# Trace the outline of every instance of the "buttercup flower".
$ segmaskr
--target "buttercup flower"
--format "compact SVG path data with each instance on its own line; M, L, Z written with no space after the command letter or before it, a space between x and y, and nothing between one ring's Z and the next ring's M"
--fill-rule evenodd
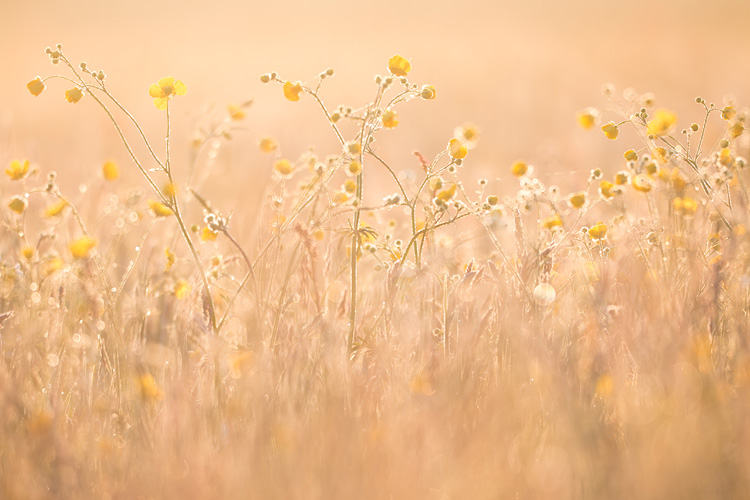
M27 88L32 95L37 96L41 94L45 90L46 86L40 77L36 77L36 78L27 83Z
M449 141L448 150L451 156L455 159L462 159L466 157L468 153L468 149L459 139L454 138Z
M601 129L604 133L607 138L611 140L616 140L619 134L619 130L616 124L612 121L608 122L608 123L601 127Z
M277 145L275 141L271 138L262 138L259 143L259 147L263 153L270 153L277 149Z
M402 77L405 77L411 69L411 65L409 61L405 58L399 55L395 55L390 58L388 65L389 71L394 75Z
M661 136L668 133L677 121L676 115L668 110L661 109L656 111L653 119L648 122L647 127L647 134L655 136Z
M119 168L116 162L112 161L113 160L108 160L103 164L102 169L102 173L104 178L108 181L114 181L118 179L120 174Z
M44 212L44 216L49 218L50 217L54 217L60 215L63 211L67 204L66 200L62 199L58 199L58 200L47 207Z
M5 169L5 173L9 176L11 180L19 180L23 179L28 176L29 171L30 167L30 163L27 159L22 162L18 160L12 160L9 167Z
M294 172L294 168L290 161L286 159L278 159L274 164L274 169L280 177L288 177Z
M511 167L511 173L517 177L521 177L527 173L529 169L527 163L520 160L513 163Z
M27 206L27 201L22 197L14 194L7 206L14 212L20 215L24 212Z
M398 125L399 121L398 115L392 110L387 110L382 117L382 122L385 128L394 128Z
M288 100L296 102L300 100L300 95L303 91L303 88L301 82L294 83L287 81L283 86L283 91L284 95Z
M426 85L424 86L423 86L421 91L420 96L422 99L429 100L435 99L436 95L436 91L433 85Z
M77 87L73 88L65 91L65 98L67 102L72 103L77 103L82 99L83 95L83 91Z
M172 77L164 77L155 84L152 84L149 89L149 95L154 98L154 105L160 110L166 110L167 108L168 102L171 97L177 95L179 96L186 95L187 90L186 86L183 82Z
M173 215L173 211L168 207L162 203L151 199L148 203L150 208L156 217L165 217Z
M579 192L570 195L568 199L569 204L576 209L581 209L585 205L586 201L586 192Z
M72 242L71 242L69 247L72 254L74 258L79 259L83 259L88 257L91 249L93 249L96 245L96 241L92 238L88 236L84 236Z
M576 116L576 120L580 127L586 130L590 129L596 124L599 119L600 113L596 108L590 107L578 112Z
M607 225L600 221L599 222L589 229L588 228L588 233L591 238L595 240L601 240L605 238L607 233L608 228Z

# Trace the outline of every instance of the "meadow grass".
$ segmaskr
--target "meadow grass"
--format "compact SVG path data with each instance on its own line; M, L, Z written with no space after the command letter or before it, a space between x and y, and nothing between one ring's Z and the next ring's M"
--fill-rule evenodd
M170 107L180 106L188 85L168 76L145 90L164 114L165 136L152 138L109 90L105 73L69 61L59 45L46 51L61 73L28 82L28 91L42 99L63 81L70 104L98 106L109 117L131 164L103 160L99 177L81 197L64 192L54 171L21 159L8 162L3 188L2 281L0 285L0 498L472 498L747 498L750 494L749 357L747 318L750 284L750 235L747 230L746 113L731 102L718 106L696 98L697 122L679 129L676 115L656 105L654 97L605 88L607 113L587 107L576 117L581 127L598 131L591 141L617 140L625 127L640 137L605 171L595 167L571 194L548 184L526 159L499 168L517 181L511 188L464 172L481 135L476 125L462 125L433 156L387 159L376 143L399 130L399 110L438 98L435 87L411 83L411 62L398 55L388 61L388 74L374 78L372 100L361 106L329 108L320 91L335 72L326 69L307 83L264 73L262 82L279 86L278 98L315 106L341 147L323 156L308 151L297 158L283 156L272 137L250 141L270 158L262 167L274 173L254 211L231 213L240 204L204 194L207 165L247 117L252 101L231 106L199 131L186 166L171 162ZM139 171L141 183L119 186L125 168Z

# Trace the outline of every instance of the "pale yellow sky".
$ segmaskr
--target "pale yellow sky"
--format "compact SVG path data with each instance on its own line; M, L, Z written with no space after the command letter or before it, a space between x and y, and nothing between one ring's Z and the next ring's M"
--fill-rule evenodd
M175 111L175 134L186 138L204 107L255 98L255 105L247 120L248 137L272 134L296 154L313 144L322 150L335 144L312 102L288 103L278 87L261 85L258 75L276 69L284 78L307 80L329 66L338 72L323 94L330 104L362 104L374 91L373 76L386 71L386 60L396 52L412 59L411 81L436 85L437 101L408 103L401 111L402 125L381 142L397 158L416 148L431 154L443 146L456 126L470 120L483 130L483 141L472 155L472 164L486 168L503 167L521 156L550 169L565 171L586 162L585 170L627 148L626 139L614 144L577 129L573 117L581 107L605 104L599 90L603 83L655 92L660 104L677 110L685 124L700 117L692 100L698 94L720 103L725 94L735 95L741 104L749 102L745 57L750 51L750 35L745 22L750 19L750 2L739 0L704 1L530 1L525 3L501 1L399 1L361 2L292 0L284 2L207 1L161 2L82 0L66 4L60 2L3 0L0 4L0 58L3 62L0 92L1 161L25 155L42 164L56 163L62 170L120 152L100 112L84 102L72 106L62 101L63 83L58 81L37 99L29 95L24 84L34 76L54 73L42 50L61 41L69 58L107 72L110 87L153 134L159 134L162 118L147 97L147 87L161 76L173 75L188 83L188 95Z

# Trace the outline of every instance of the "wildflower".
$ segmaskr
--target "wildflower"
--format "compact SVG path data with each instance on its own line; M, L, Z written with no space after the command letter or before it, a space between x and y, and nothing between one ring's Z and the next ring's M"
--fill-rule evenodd
M487 197L487 204L489 204L491 206L496 206L499 201L499 199L497 195L491 195Z
M527 173L529 169L527 163L519 160L513 163L511 167L511 173L517 177L521 177Z
M448 150L452 158L457 159L462 159L466 157L468 153L468 149L462 142L455 138L454 138L449 141Z
M389 59L388 68L391 73L396 76L405 77L411 69L411 65L409 61L405 58L399 55L395 55Z
M176 283L173 290L175 296L178 300L182 300L186 298L191 291L191 287L189 283L183 279L179 279Z
M88 258L91 249L93 249L96 245L96 241L89 236L82 236L82 237L70 243L69 247L72 254L74 258L79 259L83 259Z
M314 231L313 230L313 235L314 239L318 241L322 241L325 237L325 231L321 228L319 228Z
M612 198L616 194L612 191L615 186L616 185L611 182L603 180L600 183L600 188L599 190L602 197L606 199Z
M165 272L169 272L170 270L173 266L175 262L176 258L175 253L168 247L165 248L166 261Z
M698 206L697 201L691 198L687 197L682 198L677 196L673 201L672 205L675 212L683 215L688 217L692 216L697 212Z
M631 183L636 190L642 192L647 193L652 189L653 185L653 181L645 174L638 174L631 179Z
M62 259L58 255L54 255L44 260L42 267L42 271L45 276L48 276L58 271L62 270L64 263Z
M545 306L549 305L553 303L556 297L556 292L554 287L548 283L539 283L535 288L533 292L534 298L538 305Z
M736 109L732 106L725 106L721 111L721 115L724 120L729 121L733 119L736 115L737 113Z
M354 176L358 175L362 170L362 166L360 162L354 160L352 161L351 161L347 167L347 174Z
M294 169L290 161L286 159L278 159L274 164L274 169L279 176L283 178L289 177L293 172Z
M283 91L284 95L288 100L296 102L300 100L300 95L304 90L300 81L293 83L288 81L283 84Z
M601 127L601 129L604 133L607 138L611 140L616 140L618 136L619 132L618 126L612 121L608 122L608 123Z
M446 202L452 198L455 194L457 186L454 182L450 187L443 190L437 193L437 199L443 202Z
M648 122L647 127L647 133L652 136L658 137L668 133L677 121L676 115L670 111L662 109L656 111L653 119Z
M653 149L654 155L654 157L660 162L658 163L664 164L668 160L669 154L665 148L661 147L657 147Z
M102 167L102 173L104 177L107 181L114 181L118 179L120 175L119 167L118 167L117 163L111 160L107 160Z
M59 199L55 202L50 205L45 209L44 216L48 218L57 216L61 214L63 210L68 204L66 200L63 199Z
M153 200L149 200L148 204L150 208L156 217L167 217L173 215L174 212L168 207L164 204L160 202Z
M740 136L744 131L744 125L741 121L737 121L728 126L728 131L731 138L734 139Z
M399 124L399 120L398 116L395 112L391 110L387 110L383 115L381 119L384 127L389 128L395 128Z
M350 154L355 155L361 153L361 144L358 142L351 142L346 144L347 150Z
M28 246L24 246L21 250L21 255L28 260L32 259L35 253L34 249L32 247Z
M546 218L542 222L542 226L547 229L551 229L555 227L560 227L563 225L562 220L559 214L555 214Z
M27 159L22 162L18 160L13 160L10 164L9 168L6 168L5 173L9 176L11 180L19 180L23 179L28 176L29 171L30 167L30 163Z
M242 106L231 104L227 106L228 113L230 118L235 121L240 121L242 120L247 116Z
M175 184L170 182L169 182L164 185L164 186L162 190L165 196L169 198L174 198L177 192L177 188Z
M20 215L24 212L28 204L25 198L14 194L7 206L14 212Z
M270 153L277 149L277 145L275 141L271 138L262 138L259 144L260 150L264 153Z
M78 87L74 87L65 91L65 98L67 102L72 103L77 103L82 99L83 95L83 91Z
M35 96L39 96L46 88L45 84L38 75L36 78L27 83L27 88L31 94Z
M149 89L149 95L154 98L154 105L160 110L167 110L168 102L171 97L176 95L179 96L186 95L187 91L186 85L183 82L172 77L164 77L155 84L152 84Z
M357 184L354 180L348 179L344 184L344 191L349 194L354 194L356 190L357 186Z
M576 209L581 209L585 205L586 201L586 192L579 192L570 195L568 199L570 206Z
M434 192L442 188L443 184L443 179L438 176L434 176L436 177L431 177L429 181L429 185L430 189Z
M635 161L639 158L637 154L634 150L630 149L623 154L624 158L628 161Z
M154 378L151 374L145 373L138 377L137 382L142 399L147 402L158 401L162 400L164 396L163 392L158 386Z
M468 150L469 149L473 149L479 139L480 132L478 127L471 123L465 123L463 126L457 127L454 131L454 137L460 140L462 144L466 146Z
M719 155L719 161L722 165L726 166L730 166L733 164L733 160L731 150L728 148L722 148Z
M590 237L595 240L601 240L605 238L607 233L608 228L606 224L601 221L598 222L590 228L589 228L587 232Z
M580 127L586 130L591 129L596 123L599 119L600 113L596 108L590 107L578 112L576 116L576 120Z
M629 174L628 172L623 170L616 173L615 178L615 184L618 185L623 185L628 183L629 178Z
M434 87L430 85L426 85L421 88L420 96L422 99L429 100L435 99L436 95L436 91Z
M217 238L218 234L219 233L212 230L208 227L203 227L201 231L201 236L200 234L201 241L205 242L210 241L215 241Z

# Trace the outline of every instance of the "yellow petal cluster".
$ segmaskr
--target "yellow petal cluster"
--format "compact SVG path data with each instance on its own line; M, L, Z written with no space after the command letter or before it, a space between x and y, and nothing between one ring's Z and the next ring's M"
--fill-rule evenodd
M149 94L154 100L154 105L160 110L167 110L168 102L172 96L179 96L186 95L187 91L186 85L182 81L177 80L173 77L163 77L156 84L152 84L149 88Z
M391 73L396 76L405 77L411 69L411 65L409 61L405 58L399 55L395 55L389 59L388 68Z

